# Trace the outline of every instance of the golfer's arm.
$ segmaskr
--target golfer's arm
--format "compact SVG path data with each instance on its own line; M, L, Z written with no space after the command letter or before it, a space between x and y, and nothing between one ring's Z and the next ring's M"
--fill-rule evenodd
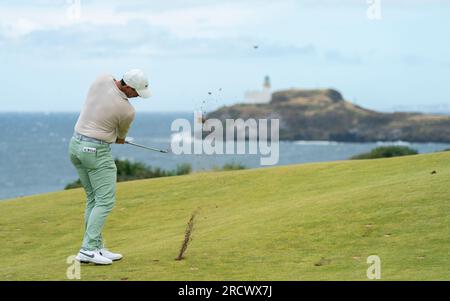
M131 114L125 118L124 118L119 122L118 131L118 139L125 139L127 135L129 129L133 120L135 115L133 111L133 114Z

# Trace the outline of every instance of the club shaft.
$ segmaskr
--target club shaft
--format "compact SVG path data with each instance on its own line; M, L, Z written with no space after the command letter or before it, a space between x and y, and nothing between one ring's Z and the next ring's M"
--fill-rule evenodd
M165 150L158 149L150 147L145 146L138 144L126 141L125 143L135 146L140 147L145 149L159 152L163 153L167 153L167 151Z

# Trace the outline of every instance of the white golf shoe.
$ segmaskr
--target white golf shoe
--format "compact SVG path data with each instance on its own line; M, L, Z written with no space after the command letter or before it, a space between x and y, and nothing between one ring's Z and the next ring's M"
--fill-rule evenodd
M116 253L114 253L105 248L103 248L99 250L100 255L109 259L113 261L117 261L123 258L122 254Z
M112 264L112 260L108 258L101 255L100 250L90 251L81 249L75 259L80 262L83 263L93 263L101 265L108 265Z

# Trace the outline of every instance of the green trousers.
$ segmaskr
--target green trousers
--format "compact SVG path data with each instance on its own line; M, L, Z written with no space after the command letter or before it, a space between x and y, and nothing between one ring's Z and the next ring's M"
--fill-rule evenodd
M85 141L81 141L73 137L70 142L69 151L70 160L77 170L81 183L86 193L87 198L85 212L85 231L83 241L81 248L87 250L95 250L103 247L102 235L101 234L106 218L114 206L116 189L117 169L111 153L110 145L106 144L99 144Z

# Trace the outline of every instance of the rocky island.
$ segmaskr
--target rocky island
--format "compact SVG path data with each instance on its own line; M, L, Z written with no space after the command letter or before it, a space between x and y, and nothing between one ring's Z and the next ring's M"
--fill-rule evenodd
M273 92L270 102L253 104L237 104L230 106L225 106L207 114L206 119L216 118L224 122L226 118L236 119L241 118L245 120L249 118L260 119L269 119L278 118L280 123L280 140L323 140L347 142L401 141L418 142L450 142L450 116L403 112L385 113L367 109L352 103L344 99L339 91L332 89L316 89L312 90L294 89Z

